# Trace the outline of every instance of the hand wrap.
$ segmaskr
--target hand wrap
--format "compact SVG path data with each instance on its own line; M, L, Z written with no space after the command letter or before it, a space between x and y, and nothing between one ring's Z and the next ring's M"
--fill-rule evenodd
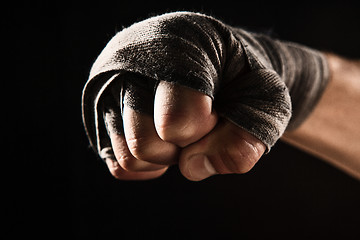
M321 95L328 81L328 67L324 56L317 51L295 44L272 39L266 35L250 33L238 28L234 28L206 15L187 12L177 12L150 18L133 25L116 34L99 56L92 68L89 79L83 91L83 120L91 144L99 153L102 158L112 156L111 145L106 131L122 132L122 125L115 119L121 119L122 104L126 104L132 108L141 112L152 113L155 90L159 81L165 81L191 88L204 93L212 98L215 109L219 115L229 120L258 138L266 145L268 152L286 129L295 128L301 124L311 111Z

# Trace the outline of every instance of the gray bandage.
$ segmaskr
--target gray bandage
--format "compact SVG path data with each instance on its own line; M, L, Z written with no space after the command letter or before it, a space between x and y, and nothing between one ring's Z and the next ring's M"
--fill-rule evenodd
M91 145L104 157L111 153L111 147L108 137L104 134L109 127L120 132L122 125L114 122L121 114L123 103L138 111L152 113L154 93L159 81L167 81L194 89L210 96L214 101L214 108L219 114L255 136L265 144L269 150L281 136L286 128L295 128L301 124L311 111L321 95L328 81L328 70L326 61L323 55L317 51L295 44L272 39L266 35L250 33L238 28L233 28L211 17L201 14L186 12L176 12L147 19L121 31L109 42L94 64L83 93L83 120ZM116 110L108 110L110 105Z

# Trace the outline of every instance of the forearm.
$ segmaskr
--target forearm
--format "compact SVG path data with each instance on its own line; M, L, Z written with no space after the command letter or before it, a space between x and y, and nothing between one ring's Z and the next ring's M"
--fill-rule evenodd
M330 81L320 101L306 121L300 127L293 131L286 132L282 139L286 142L315 155L350 174L360 180L360 109L359 105L360 101L360 61L350 61L331 54L327 54L331 77Z

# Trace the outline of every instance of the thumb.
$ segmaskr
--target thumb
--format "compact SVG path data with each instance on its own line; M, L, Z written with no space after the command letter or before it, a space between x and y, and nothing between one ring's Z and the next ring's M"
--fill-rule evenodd
M245 173L251 170L263 154L266 148L264 144L258 139L244 130L238 127L232 123L226 120L222 120L210 133L200 140L184 148L180 156L179 165L181 173L188 179L194 181L199 181L216 174Z

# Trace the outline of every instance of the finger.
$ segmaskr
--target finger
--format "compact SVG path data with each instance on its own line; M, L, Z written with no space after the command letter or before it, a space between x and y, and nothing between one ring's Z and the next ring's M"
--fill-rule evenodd
M179 166L183 175L190 180L199 181L216 174L241 173L246 173L253 167L263 154L266 148L262 142L244 130L238 127L232 123L226 120L222 120L215 128L212 132L199 141L185 148L180 157Z
M163 81L158 84L155 96L154 111L154 118L156 130L162 140L173 143L179 146L183 147L195 142L204 136L213 129L217 121L217 115L212 109L212 99L208 96L202 93L192 89L168 82Z
M165 173L167 169L167 167L154 171L137 172L133 172L124 170L116 160L108 158L106 158L105 161L111 174L116 178L120 180L146 180L153 179L159 177Z
M125 137L128 148L132 156L141 161L146 162L157 164L165 165L169 165L174 164L178 160L179 150L177 146L171 143L163 141L158 135L155 129L153 118L149 115L140 113L125 105L123 113L123 120Z
M162 169L166 166L154 164L142 161L135 158L130 152L126 143L125 137L123 132L122 119L119 106L114 105L113 102L107 101L106 109L104 112L104 118L110 139L113 155L114 153L115 157L122 169L129 171L152 171Z
M111 132L110 135L111 142L113 150L115 157L121 168L127 171L136 171L134 172L143 171L153 171L163 169L168 167L161 164L157 164L141 160L134 157L130 151L127 145L125 138L126 137L122 134L115 133Z

